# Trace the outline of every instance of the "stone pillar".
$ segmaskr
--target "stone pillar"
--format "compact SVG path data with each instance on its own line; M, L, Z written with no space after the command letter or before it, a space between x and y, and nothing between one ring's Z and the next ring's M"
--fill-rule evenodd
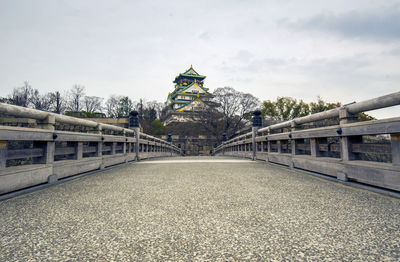
M257 134L257 130L261 127L262 127L262 122L261 111L257 109L253 112L252 123L252 160L254 160L256 159L257 149L256 138Z
M115 155L116 153L116 149L117 143L116 142L112 142L111 147L111 155Z
M351 136L347 137L342 137L340 138L341 144L341 159L344 161L356 160L357 158L356 154L352 153L351 146L352 143L362 142L362 136Z
M291 138L290 143L291 141L291 150L292 156L294 156L298 154L297 145L297 140ZM299 127L293 120L291 123L291 131L295 131L299 129Z
M53 164L54 162L55 146L55 142L53 141L47 141L44 148L44 163L47 164Z
M351 158L351 153L350 142L348 138L349 137L340 137L341 153L341 159L344 161L349 161Z
M297 141L296 139L292 139L290 140L291 146L291 152L292 156L298 155L296 154L298 153L297 146Z
M42 147L44 152L43 156L35 160L34 163L51 164L54 162L55 145L55 141L46 141L42 142L38 142L33 144L38 144ZM38 122L38 128L54 131L55 129L55 116L53 115L48 115L45 119Z
M102 157L103 145L103 139L101 136L100 141L97 142L97 143L95 155L97 157ZM101 124L97 124L96 128L96 132L98 135L102 135L102 128ZM104 169L104 167L103 160L100 166L100 169Z
M311 156L316 157L320 157L321 155L321 153L319 149L319 142L317 138L311 138L310 141Z
M277 153L280 154L282 153L281 142L279 139L277 142Z
M257 151L257 147L256 142L257 130L260 128L257 126L253 126L252 129L252 160L256 160Z
M135 127L137 128L134 128L135 134L135 149L136 159L134 160L139 161L140 159L139 153L139 149L140 143L139 145L140 132L139 127Z
M125 155L128 153L126 151L127 147L127 139L128 141L127 137L126 139L127 135L125 130L122 131L122 136L125 137L125 141L123 141L122 146L122 154Z
M394 133L396 134L391 134L391 139L392 157L392 165L396 166L400 166L400 133Z
M81 160L83 157L83 142L76 142L75 149L75 159L77 160Z
M266 162L269 162L269 155L271 152L271 143L268 139L267 144L267 151L266 158Z
M127 142L125 142L127 141L123 142L123 146L122 151L124 155L128 153L126 152L127 146Z
M362 141L362 136L342 136L341 138L340 136L341 146L341 158L343 161L347 161L356 159L356 155L352 153L351 148L351 143ZM340 125L355 122L357 118L357 116L349 113L346 108L341 108L339 111Z
M97 142L97 147L95 155L97 157L101 157L102 155L103 146L103 142L102 141L98 141L100 142Z
M7 154L7 141L0 141L0 170L5 169L6 167L6 162L7 158L6 160Z
M135 151L136 157L135 155L135 160L138 161L140 160L139 153L140 142L139 144L140 137L140 133L139 124L138 112L135 110L134 110L130 112L129 123L129 128L133 130L134 130L135 138Z

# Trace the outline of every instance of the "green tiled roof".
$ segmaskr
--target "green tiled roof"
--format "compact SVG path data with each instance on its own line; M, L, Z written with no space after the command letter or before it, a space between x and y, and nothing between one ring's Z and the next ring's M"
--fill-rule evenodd
M179 80L178 79L182 77L195 78L202 80L206 78L206 76L199 75L193 68L191 64L191 67L183 73L179 74L175 79L173 82L175 83Z
M177 76L173 82L177 84L173 92L168 94L167 102L169 103L170 109L175 112L192 103L198 99L199 97L201 101L203 97L213 96L208 92L209 88L207 88L200 86L201 82L206 76L199 75L193 68L192 64L189 69L182 73ZM193 92L186 93L185 91L194 85L195 83L206 93L191 93ZM192 82L186 86L180 85L180 78L188 78L188 82ZM189 96L190 98L196 97L198 98L193 100L189 98L188 100L180 98L178 100L177 97L178 95ZM178 105L178 108L173 108L174 105Z

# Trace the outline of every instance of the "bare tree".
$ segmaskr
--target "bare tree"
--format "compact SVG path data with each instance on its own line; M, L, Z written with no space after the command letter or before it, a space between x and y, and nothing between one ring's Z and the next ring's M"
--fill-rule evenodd
M224 87L222 88L218 88L213 92L214 97L213 99L218 105L217 110L223 115L224 123L224 132L232 134L238 130L243 126L243 121L246 114L251 112L258 107L260 103L259 99L248 93L243 93L236 90L230 87Z
M75 112L78 112L82 110L83 106L82 100L85 95L85 87L83 86L78 85L74 85L69 92L69 98L68 105L68 109Z
M153 101L152 100L154 110L156 111L156 117L160 119L162 115L162 112L165 106L165 104L161 102Z
M14 88L12 93L9 97L8 100L10 104L18 105L19 106L28 107L30 102L30 98L33 91L32 87L29 85L28 81L25 81L23 86L21 87Z
M37 89L33 89L31 95L29 99L30 103L34 109L36 109L45 111L49 111L51 107L51 97L50 93L49 93L45 95L41 95Z
M213 136L217 138L217 139L221 139L222 138L222 134L224 131L224 126L223 115L214 108L209 107L207 110L192 115L192 118L194 122L198 122L201 124L201 128L205 133Z
M140 120L143 120L144 118L145 103L146 103L145 99L139 99L139 102L136 102L136 106L135 108L138 112L138 116Z
M51 106L50 105L51 111L52 111L59 114L63 113L65 111L66 103L65 98L62 97L59 91L55 91L57 92L49 93Z
M83 100L84 104L84 108L86 112L93 113L97 111L97 112L101 112L102 110L102 108L103 98L95 96L85 96Z
M116 118L118 117L119 109L119 103L122 97L121 96L111 95L107 100L105 103L106 112L107 116L112 118Z

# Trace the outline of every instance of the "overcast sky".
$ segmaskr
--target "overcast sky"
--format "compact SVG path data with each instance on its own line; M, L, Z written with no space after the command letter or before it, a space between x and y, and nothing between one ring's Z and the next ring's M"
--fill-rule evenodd
M0 0L0 96L4 96L26 81L43 93L58 90L67 90L75 84L85 85L87 94L106 98L112 94L128 96L134 100L141 98L165 102L168 92L173 91L173 77L189 68L191 64L198 73L206 75L205 86L213 90L218 87L231 86L237 90L250 93L262 100L275 100L277 96L289 96L309 102L315 100L318 95L327 101L349 103L400 91L400 1L374 0L297 1L293 0L247 1L199 1L77 0ZM399 106L388 111L374 113L376 117L400 115Z

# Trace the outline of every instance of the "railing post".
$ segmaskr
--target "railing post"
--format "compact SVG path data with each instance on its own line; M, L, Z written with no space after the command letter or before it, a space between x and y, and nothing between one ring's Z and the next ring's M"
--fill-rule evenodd
M291 147L292 155L294 156L298 153L297 146L297 140L295 139L291 139Z
M344 161L354 160L356 159L356 155L352 153L351 144L355 142L358 142L362 141L362 136L342 136L340 137L341 145L341 159ZM356 120L356 116L352 114L349 113L346 108L341 108L339 111L340 125L354 122ZM342 133L341 127L336 131Z
M252 130L252 160L255 160L256 158L257 151L256 144L256 139L258 127L254 127L253 125Z
M53 164L54 162L55 146L55 142L53 141L47 141L46 145L45 143L44 158L44 163L47 164Z
M123 142L122 151L123 154L126 155L127 144L127 140L129 139L126 138L126 133L124 129L122 136L123 136L125 137L125 141Z
M394 134L390 134L391 138L392 158L392 165L396 166L400 166L400 133L396 133Z
M319 148L319 142L317 138L311 138L310 140L310 144L311 156L316 157L322 156L321 155Z
M173 154L172 145L172 136L173 135L169 134L168 135L167 141L169 142L169 145L170 147L169 146L170 156L174 155Z
M97 157L102 157L103 147L103 142L104 138L105 137L101 136L100 141L97 142L96 150L95 155ZM101 124L97 124L96 128L96 132L98 135L102 135L102 128ZM103 160L100 166L100 169L104 169L104 167Z
M116 150L117 142L112 142L111 147L111 155L115 155L116 154Z
M291 133L289 135L289 139L290 139L288 143L290 142L291 146L291 160L289 166L289 167L293 169L295 167L294 158L298 152L297 147L297 140L295 139L293 139L293 135L292 132L298 129L298 125L293 121L291 123Z
M83 157L83 142L81 141L77 142L76 141L75 150L75 160L81 160Z
M134 128L135 136L135 156L136 154L135 160L138 161L140 160L139 151L140 143L139 145L140 141L140 132L139 127L135 127L137 128Z
M257 152L257 148L256 141L257 131L262 125L261 111L260 110L256 110L253 112L252 125L252 160L255 160L256 158Z
M6 167L7 148L7 141L0 141L0 170L5 169Z
M224 143L226 142L227 138L226 137L226 133L223 133L222 136L222 155L225 155L225 147Z
M292 138L292 134L290 134L291 150L292 156L295 156L298 152L297 147L297 143L296 139L294 139ZM294 131L298 129L298 125L293 121L291 124L291 131Z
M96 153L95 152L96 157L101 157L102 155L103 146L103 142L104 138L102 136L100 140L100 141L97 142L97 146ZM97 134L102 135L102 128L101 124L98 123L96 127L96 132Z
M55 143L54 141L45 141L44 143L38 142L43 145L43 148L44 152L43 156L36 161L34 162L39 163L48 164L52 164L54 163ZM54 131L55 129L55 116L53 115L47 115L47 117L43 120L41 120L38 124L38 128Z
M135 110L134 110L130 112L129 123L129 128L134 130L135 136L135 151L136 157L135 155L135 160L138 161L140 160L139 155L139 144L140 132L139 125L138 112Z
M277 140L277 153L279 154L283 153L282 152L281 140Z
M95 155L97 157L101 157L102 155L103 145L103 141L99 141L98 143L97 141L97 147Z

